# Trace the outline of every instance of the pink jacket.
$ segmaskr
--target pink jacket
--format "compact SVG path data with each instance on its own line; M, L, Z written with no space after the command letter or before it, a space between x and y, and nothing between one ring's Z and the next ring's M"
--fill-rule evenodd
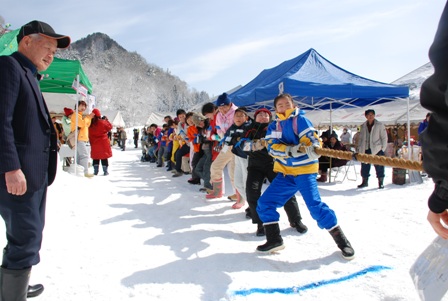
M229 111L224 115L220 112L219 111L216 115L216 127L218 135L222 138L223 138L226 132L234 122L234 116L235 112L238 107L234 104L232 102L232 105Z

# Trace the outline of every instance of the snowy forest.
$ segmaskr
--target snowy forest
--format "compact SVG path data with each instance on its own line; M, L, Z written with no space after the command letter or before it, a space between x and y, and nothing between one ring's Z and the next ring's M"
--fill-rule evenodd
M148 63L142 56L135 52L129 52L104 33L95 33L73 43L67 50L60 50L56 56L65 59L76 59L81 61L84 70L93 86L93 93L96 97L96 104L100 109L121 111L126 122L130 126L144 124L151 112L174 112L181 107L187 110L197 104L209 101L209 95L205 92L189 88L187 83L183 81L178 77L152 63Z

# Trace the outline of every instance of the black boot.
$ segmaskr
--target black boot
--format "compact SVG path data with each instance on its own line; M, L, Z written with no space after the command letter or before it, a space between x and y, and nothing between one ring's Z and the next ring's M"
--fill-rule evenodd
M103 167L104 176L105 176L109 175L108 170L108 166L104 166L103 164L102 169Z
M98 175L99 169L99 165L93 165L94 173L94 175Z
M31 268L20 270L13 270L9 269L1 268L0 277L0 300L26 301L27 297L28 285Z
M258 223L260 224L257 224L257 227L256 236L261 237L261 236L265 236L265 231L264 227L262 223Z
M247 207L245 210L245 215L247 219L251 219L252 217L251 211L250 207Z
M283 240L280 234L280 229L278 223L273 223L265 225L264 225L267 241L266 243L257 247L257 251L263 253L271 253L280 250L284 249L285 247L283 243Z
M380 177L379 179L378 177L378 188L380 189L384 189L384 183L383 185L384 177Z
M29 285L28 288L27 294L27 298L30 298L38 296L44 291L44 286L41 284L38 284L34 285Z
M293 197L286 202L284 206L284 209L287 214L289 222L290 222L290 226L296 228L299 233L306 233L308 229L301 221L302 219L298 204L296 199L294 195Z
M368 187L368 178L363 178L363 180L361 184L356 187L360 188Z
M298 221L293 224L291 224L291 228L292 227L296 228L297 231L302 234L306 233L308 230L307 226L303 224L301 220Z
M350 243L345 236L340 226L335 227L329 231L330 235L332 236L338 247L342 252L343 259L344 258L350 260L354 258L355 252Z

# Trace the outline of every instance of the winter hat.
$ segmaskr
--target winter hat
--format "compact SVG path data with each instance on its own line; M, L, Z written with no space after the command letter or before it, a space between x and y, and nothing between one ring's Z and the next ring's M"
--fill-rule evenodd
M217 100L217 105L218 107L226 105L229 105L231 102L229 98L228 97L227 93L224 93L220 95Z
M193 122L195 126L200 126L200 122L206 120L206 117L199 113L194 113L192 116L192 122Z
M261 108L257 110L254 115L254 119L256 119L257 115L261 112L264 112L268 113L269 117L272 117L272 113L266 108Z
M64 107L64 114L67 118L68 117L75 112L71 109L66 107Z
M96 108L92 110L92 114L93 112L95 116L100 117L101 117L101 115L100 111Z
M70 44L70 37L65 35L56 34L52 27L46 23L40 21L34 20L22 26L17 36L17 43L20 43L24 36L27 36L33 34L38 34L45 37L53 39L57 41L57 48L67 48Z

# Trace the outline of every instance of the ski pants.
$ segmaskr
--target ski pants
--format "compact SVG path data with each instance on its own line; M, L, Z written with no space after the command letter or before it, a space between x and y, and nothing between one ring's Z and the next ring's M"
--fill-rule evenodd
M277 212L277 208L281 207L298 191L300 192L313 219L317 221L318 226L322 229L330 229L337 225L337 218L333 210L331 209L321 200L317 185L316 174L306 174L295 176L278 173L276 177L265 191L258 201L257 211L262 223L279 222L279 213Z

